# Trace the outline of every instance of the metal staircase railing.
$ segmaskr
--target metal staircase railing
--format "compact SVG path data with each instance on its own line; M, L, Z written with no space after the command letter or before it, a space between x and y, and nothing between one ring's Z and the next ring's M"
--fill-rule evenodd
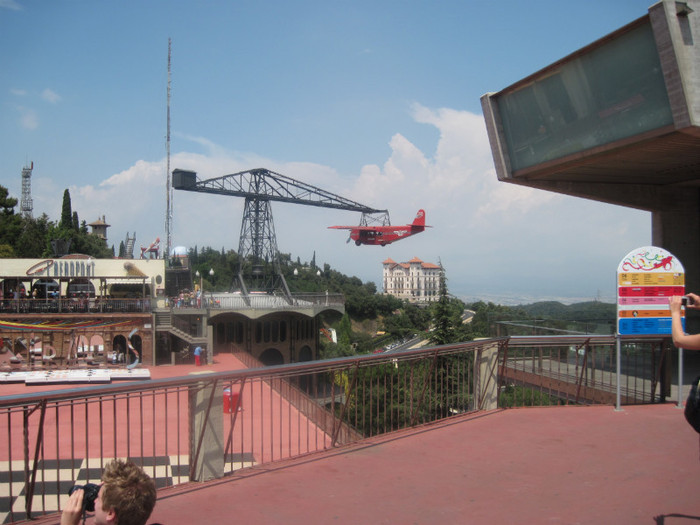
M160 312L154 312L155 316L155 323L156 331L166 331L189 344L201 344L206 343L207 339L206 337L198 334L193 334L182 328L186 325L183 323L178 323L181 327L175 326L176 321L170 311Z

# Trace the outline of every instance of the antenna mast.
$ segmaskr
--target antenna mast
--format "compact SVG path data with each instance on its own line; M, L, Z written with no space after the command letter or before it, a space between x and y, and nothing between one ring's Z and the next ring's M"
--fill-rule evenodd
M172 222L172 201L173 191L171 182L170 163L170 109L171 87L171 38L168 38L168 45L167 78L167 121L166 144L166 221L165 225L166 233L166 243L165 258L168 259L170 255L172 246L171 232Z
M32 218L33 204L31 193L31 178L33 167L33 161L31 165L23 167L22 172L22 193L20 207L21 216L31 219Z

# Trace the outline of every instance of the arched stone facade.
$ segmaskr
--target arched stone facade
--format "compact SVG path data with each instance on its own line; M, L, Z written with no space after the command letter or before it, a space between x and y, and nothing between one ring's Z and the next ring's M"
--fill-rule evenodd
M214 338L214 352L244 352L267 364L263 358L271 359L273 348L282 358L282 363L288 363L315 359L318 355L318 318L312 318L300 313L285 311L277 311L252 319L241 313L235 312L227 312L216 315L209 322Z

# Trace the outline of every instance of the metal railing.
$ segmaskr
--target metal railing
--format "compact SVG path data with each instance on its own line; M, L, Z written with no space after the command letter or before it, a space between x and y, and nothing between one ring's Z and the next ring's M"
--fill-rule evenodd
M97 482L105 462L114 457L128 457L141 465L160 487L224 476L242 468L298 457L371 437L497 406L488 400L499 398L500 406L545 405L559 403L611 403L595 392L611 390L607 374L614 337L557 337L493 339L438 347L141 382L0 397L0 434L7 445L0 449L0 460L7 482L0 482L0 495L12 503L7 515L0 508L0 522L13 522L60 510L67 498L67 488L74 483ZM663 370L656 360L663 354L662 339L624 342L628 358L624 361L630 384L628 402L652 402L658 399L659 375L645 369ZM509 397L509 389L523 393ZM656 352L659 356L641 358Z
M151 298L118 299L105 297L87 298L83 297L77 298L62 297L54 299L13 299L0 301L0 313L42 314L53 313L110 313L133 312L151 312Z
M331 293L308 293L292 294L291 299L281 295L257 294L253 293L246 296L234 293L213 293L205 295L203 302L207 308L238 309L242 308L265 309L293 309L322 306L329 307L339 307L345 305L345 299L343 294Z
M239 309L243 308L258 309L296 309L310 307L342 307L345 303L345 298L343 294L333 293L294 293L289 297L281 295L254 292L244 296L237 292L232 293L226 292L206 292L200 296L191 294L181 297L169 298L168 303L171 309Z
M504 407L511 406L565 404L615 404L618 393L618 381L616 360L617 340L615 336L590 335L586 336L532 336L508 337L501 345L498 376L501 389L499 404ZM622 337L620 341L621 360L619 393L621 404L629 405L664 401L670 395L671 383L669 360L670 340L662 337Z

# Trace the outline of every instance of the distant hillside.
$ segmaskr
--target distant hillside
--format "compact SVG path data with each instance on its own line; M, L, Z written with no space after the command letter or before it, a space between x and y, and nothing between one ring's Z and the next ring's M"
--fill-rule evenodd
M611 303L606 303L595 301L582 302L569 305L565 305L556 301L544 301L526 305L522 305L518 307L524 311L533 318L539 318L582 321L589 320L614 320L616 316L616 305Z

